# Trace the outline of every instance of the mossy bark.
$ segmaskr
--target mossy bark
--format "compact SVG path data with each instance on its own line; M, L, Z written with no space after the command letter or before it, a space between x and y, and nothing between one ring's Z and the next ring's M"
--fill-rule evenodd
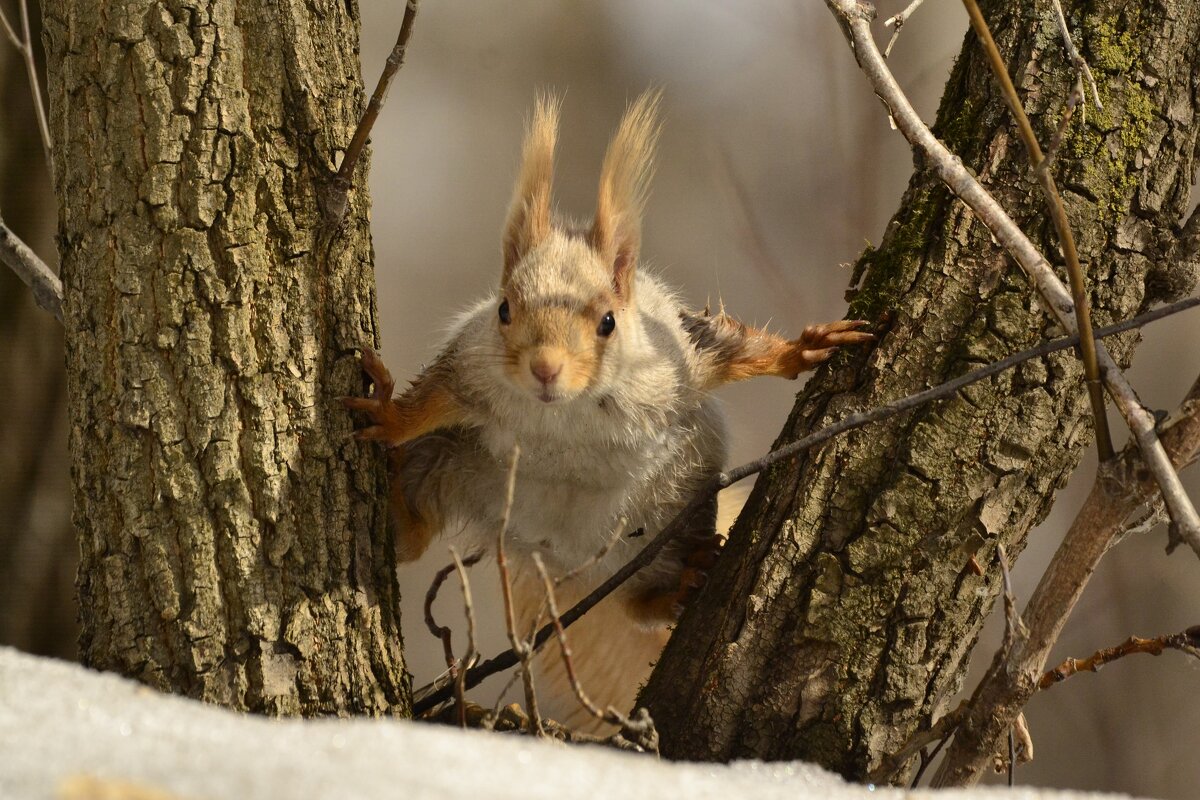
M856 431L761 477L703 594L688 609L642 695L659 727L666 755L686 759L803 758L857 779L945 706L962 681L969 654L1000 587L996 545L1016 555L1078 462L1093 433L1080 367L1073 353L1065 351L972 386L953 399ZM1096 325L1132 316L1151 304L1191 289L1195 266L1171 258L1194 172L1198 128L1194 68L1200 57L1200 8L1183 0L1147 4L1126 0L1064 3L1078 43L1097 74L1105 109L1088 108L1086 126L1077 112L1054 168L1088 273ZM857 265L849 315L885 321L886 332L870 354L844 353L806 384L778 442L786 443L849 413L912 393L1039 342L1053 333L1029 283L977 220L920 163L879 247L865 251ZM969 35L945 91L935 129L1055 261L1060 261L1042 195L1030 176L1026 155L973 35ZM1073 80L1048 3L995 1L984 10L1043 144L1052 139ZM1135 342L1133 336L1107 341L1116 358L1126 362Z
M52 129L58 150L59 244L64 282L74 518L81 548L79 579L84 661L134 677L155 687L246 710L277 714L407 714L411 693L401 654L399 600L383 503L385 478L379 455L350 441L351 421L335 398L362 390L353 348L376 340L372 259L365 188L354 191L346 221L334 232L323 225L316 197L362 108L356 4L339 0L237 4L228 0L119 1L99 7L80 0L46 0L44 14ZM355 182L365 187L365 163Z

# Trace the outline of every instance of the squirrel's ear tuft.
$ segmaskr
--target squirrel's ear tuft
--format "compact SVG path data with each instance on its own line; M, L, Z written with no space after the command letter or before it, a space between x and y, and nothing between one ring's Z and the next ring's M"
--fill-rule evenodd
M514 190L503 237L503 284L507 282L511 270L529 250L545 240L551 229L551 194L554 154L557 138L561 98L546 94L538 95L534 112L526 127L520 172Z
M653 156L660 129L657 112L661 94L660 90L648 90L630 105L608 148L601 172L596 215L590 234L591 244L605 261L612 265L614 289L620 297L627 298L631 295L634 275L640 247L641 219L653 170Z

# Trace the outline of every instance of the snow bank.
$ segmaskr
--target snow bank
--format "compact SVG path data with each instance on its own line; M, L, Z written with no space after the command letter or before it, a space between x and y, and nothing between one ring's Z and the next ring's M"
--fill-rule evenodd
M908 793L850 785L831 773L803 763L672 764L598 747L575 747L495 734L403 722L367 720L272 720L234 713L189 700L161 695L125 679L0 648L0 797L146 800L162 798L397 798L561 800L578 796L654 800L747 797L756 800L852 800L856 798L936 797L945 800L966 795L1014 799L1101 797L1030 789Z

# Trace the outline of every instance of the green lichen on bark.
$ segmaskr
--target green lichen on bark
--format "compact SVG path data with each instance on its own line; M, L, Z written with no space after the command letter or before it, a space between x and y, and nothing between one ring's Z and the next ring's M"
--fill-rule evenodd
M376 338L367 196L356 190L346 222L334 233L324 227L315 194L350 136L362 105L355 4L331 0L246 5L220 0L118 1L100 8L75 0L48 0L44 8L53 130L57 144L60 248L64 281L76 526L81 545L82 652L86 661L165 689L244 709L279 714L408 713L410 689L401 654L397 589L385 520L382 466L375 455L349 441L350 421L334 400L361 387L353 349Z
M857 779L947 704L961 681L971 648L1000 585L996 545L1018 555L1029 530L1042 519L1091 438L1089 411L1076 356L1064 351L982 382L948 400L852 433L761 476L703 593L685 614L641 697L655 718L667 756L692 759L803 758ZM871 354L846 354L807 383L778 441L790 442L837 419L948 380L979 364L1033 345L1053 332L1027 281L974 217L919 166L879 247L863 253L851 314L885 313L885 333ZM1097 322L1131 316L1159 298L1156 272L1173 270L1166 255L1187 200L1198 131L1189 66L1200 58L1200 10L1179 1L1144 8L1130 0L1066 3L1068 14L1130 25L1128 38L1107 45L1132 55L1107 61L1100 74L1112 116L1075 125L1072 142L1054 165L1085 264ZM936 130L1047 253L1058 253L1052 227L1011 121L973 37L969 37L945 90ZM1042 142L1055 131L1073 78L1045 3L986 3L985 12ZM1120 165L1088 178L1086 160L1101 150ZM1134 341L1128 337L1108 343L1117 360L1128 359ZM969 567L972 558L986 569L981 577ZM1132 72L1109 72L1125 63Z

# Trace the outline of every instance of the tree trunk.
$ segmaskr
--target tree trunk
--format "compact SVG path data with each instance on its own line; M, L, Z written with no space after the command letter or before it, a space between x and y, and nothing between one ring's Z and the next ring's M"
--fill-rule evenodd
M1001 585L996 546L1017 554L1092 439L1089 409L1077 358L1068 350L972 386L953 399L858 430L761 477L702 596L687 611L643 693L671 758L803 758L857 779L946 705L962 681L970 651ZM1077 111L1054 167L1089 276L1096 325L1106 324L1191 289L1195 267L1171 259L1179 221L1186 209L1198 139L1193 65L1200 60L1200 8L1183 0L1145 4L1130 0L1064 3L1080 48L1095 72L1105 110L1088 107L1086 126ZM887 331L871 354L844 353L806 385L778 442L787 443L840 417L928 387L1040 341L1053 333L1029 283L968 210L919 166L878 249L868 248L857 263L850 316L886 321ZM1051 257L1060 259L1053 232L1014 126L972 33L947 85L935 129ZM1043 144L1052 140L1073 79L1048 2L987 2L987 17ZM1129 358L1133 336L1107 342L1119 361ZM980 577L970 569L971 556L986 572Z
M378 454L349 440L351 420L334 400L363 386L352 348L377 341L364 162L345 223L327 233L315 198L362 110L357 7L353 2L280 0L272 3L194 2L92 4L81 0L47 0L44 13L53 130L58 152L59 244L63 276L75 524L81 547L82 654L86 664L136 677L152 686L237 708L275 714L407 714L411 690L402 660L397 587L383 501L386 477Z

